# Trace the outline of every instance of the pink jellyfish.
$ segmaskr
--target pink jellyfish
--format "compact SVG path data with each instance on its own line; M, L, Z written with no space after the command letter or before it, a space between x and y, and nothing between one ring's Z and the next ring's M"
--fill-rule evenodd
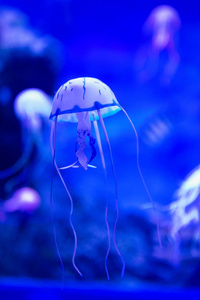
M140 79L145 81L148 80L154 76L158 69L159 59L159 54L164 50L166 50L168 57L163 73L163 83L169 83L175 73L179 63L180 58L175 43L175 36L180 28L181 24L180 18L178 13L173 7L166 5L160 5L152 10L152 11L144 24L143 29L145 35L149 36L150 40L144 48L140 50L137 59L138 66L140 69L143 68L139 75Z
M176 201L172 202L169 207L169 210L172 217L171 235L174 240L178 241L180 232L185 228L192 224L197 224L195 225L196 237L197 235L196 241L199 237L199 229L200 211L199 207L200 193L200 165L199 165L189 173L187 177L184 180L179 189L175 192Z
M37 210L41 203L41 199L40 196L37 191L29 187L22 187L24 188L20 188L13 193L12 197L5 201L1 208L0 207L0 212L1 220L5 220L6 218L6 214L11 212L18 211L29 213L33 212L33 211Z
M71 227L73 231L75 242L74 250L72 260L73 265L77 272L82 276L82 274L75 263L75 258L77 246L77 236L71 218L73 211L73 201L66 184L63 178L60 170L61 170L71 167L81 167L86 170L91 166L90 163L96 155L95 144L95 139L97 142L106 179L107 178L106 165L97 121L99 121L102 127L109 150L115 184L116 204L116 208L117 214L113 230L113 243L122 263L122 268L121 277L123 277L125 269L125 262L115 241L115 235L116 227L119 215L118 204L118 194L117 183L113 158L111 147L103 118L114 114L121 110L125 113L136 135L137 141L137 154L138 152L138 137L134 126L127 113L120 105L111 89L105 84L98 79L86 77L70 80L61 86L57 92L53 100L53 104L50 119L56 121L52 124L51 137L51 144L53 159L53 163L66 190L70 200L71 204L70 219L69 219ZM78 137L76 143L76 161L69 166L60 168L57 165L55 157L56 145L56 135L57 121L72 122L78 122L77 131ZM105 219L108 236L108 247L105 260L105 268L108 280L110 278L107 266L107 261L110 250L110 231L107 219L108 199L106 201ZM88 137L91 150L91 155L88 159L84 151L87 145L86 138ZM137 156L137 162L139 171L147 192L149 193L143 179L139 166L138 155ZM93 123L96 136L96 140L92 134L91 129L91 122ZM55 234L55 240L58 254L63 269L62 261L59 253ZM52 182L51 185L51 195L50 199L51 203L51 215L52 213Z
M194 256L198 255L199 257L198 245L200 233L200 227L199 225L200 217L200 165L199 165L191 171L186 177L183 181L179 188L175 191L174 196L175 200L169 204L164 206L156 204L157 209L161 212L168 212L170 215L170 222L163 221L163 226L166 229L163 232L167 231L173 243L173 248L170 242L169 244L168 255L170 252L170 260L174 262L175 264L179 263L182 252L180 250L182 241L189 240L191 245L190 254ZM147 206L143 208L148 208L150 205L145 205ZM186 253L184 251L184 258Z
M39 89L33 88L24 90L18 94L14 101L14 109L15 113L21 124L22 143L22 147L24 148L22 156L18 160L14 165L9 168L5 170L0 171L0 179L6 178L15 174L19 172L28 162L31 157L34 148L35 146L38 154L46 160L46 154L42 152L43 148L42 126L44 122L42 121L47 121L49 114L51 110L51 104L50 97L46 93ZM10 190L12 186L17 184L20 178L14 178L14 183L6 183L6 189Z

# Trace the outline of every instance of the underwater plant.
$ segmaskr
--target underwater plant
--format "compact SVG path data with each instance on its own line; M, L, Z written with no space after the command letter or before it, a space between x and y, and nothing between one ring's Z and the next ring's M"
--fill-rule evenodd
M96 155L95 144L96 139L101 158L102 166L104 170L106 181L107 183L107 176L106 165L97 121L99 121L103 130L109 151L115 185L115 192L116 210L117 214L114 225L113 232L113 243L122 263L121 277L124 277L125 267L125 262L116 243L115 236L116 228L119 216L118 201L118 189L114 163L111 146L103 118L114 114L122 110L128 119L135 133L137 141L137 166L144 185L150 199L152 200L147 188L140 170L138 154L139 154L138 138L136 130L132 122L127 113L117 100L112 90L105 84L101 81L95 78L86 77L82 77L68 81L60 87L54 97L50 119L54 121L52 125L51 134L51 146L54 165L69 197L71 204L71 209L69 219L70 224L73 231L75 243L72 261L74 267L78 273L82 276L82 274L76 265L75 260L77 245L77 238L75 229L72 223L73 204L73 200L62 175L61 170L73 167L80 167L86 170L89 167L94 167L90 164ZM56 139L57 123L58 121L69 122L78 122L77 131L78 136L75 149L76 161L72 164L65 167L58 167L55 156L56 152ZM107 260L109 255L111 242L110 231L107 218L108 204L108 199L106 199L105 219L108 237L108 247L105 259L105 268L108 280L110 278L107 266ZM85 153L85 150L87 145L86 138L88 138L91 151L91 156L88 158ZM50 200L51 206L51 216L52 214L52 200L53 178L53 166L52 169L51 192ZM55 241L58 254L64 271L62 260L60 256L56 239L55 228L54 226ZM96 138L92 135L91 128L91 123L93 123L96 136Z

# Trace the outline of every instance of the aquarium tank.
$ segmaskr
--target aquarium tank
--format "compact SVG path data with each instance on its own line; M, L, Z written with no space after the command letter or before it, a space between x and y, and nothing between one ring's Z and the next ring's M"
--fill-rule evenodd
M199 33L200 21L197 1L191 0L189 4L178 0L163 2L159 0L125 1L36 0L32 1L2 0L0 6L0 230L0 299L123 299L177 299L196 299L200 294L200 117L200 61L199 57L200 45Z

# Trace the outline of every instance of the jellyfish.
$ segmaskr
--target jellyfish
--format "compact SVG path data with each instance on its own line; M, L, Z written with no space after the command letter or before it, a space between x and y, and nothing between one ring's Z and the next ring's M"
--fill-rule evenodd
M200 215L199 203L200 197L200 165L199 165L191 171L185 178L178 189L175 191L174 196L175 200L170 203L166 205L161 205L156 203L157 210L168 215L167 220L166 217L161 225L163 228L163 232L167 233L167 237L169 244L170 261L176 264L179 263L181 254L181 247L186 245L186 239L190 244L189 251L189 255L196 256L200 254L198 250L200 233L200 229L199 225ZM149 204L146 204L144 208L149 208ZM184 258L186 254L184 249Z
M23 187L18 189L17 189L10 198L6 200L0 208L0 219L4 221L6 218L7 213L15 212L16 211L20 211L26 213L30 213L38 209L41 203L41 199L40 196L37 191L32 188L28 187Z
M0 179L7 178L16 174L29 162L33 153L34 149L36 149L36 154L40 157L35 159L40 166L41 160L45 161L48 156L44 149L43 132L42 134L43 128L42 127L45 122L47 123L48 117L51 110L51 104L50 97L46 93L39 89L32 88L24 90L18 94L14 101L14 111L17 118L19 119L21 126L22 144L23 152L20 158L16 161L14 165L4 170L0 171ZM5 187L8 192L10 190L21 181L21 173L12 180L7 182ZM39 167L37 170L37 176L40 171Z
M147 45L140 49L137 58L138 69L140 69L139 77L142 81L146 81L152 78L158 70L159 60L159 54L165 49L168 56L168 58L165 64L163 73L162 77L163 83L169 83L174 75L179 64L180 59L175 40L177 32L179 31L181 25L181 21L178 12L172 7L168 5L161 5L155 8L154 8L145 22L143 28L144 34L149 37L150 40L148 41Z
M113 230L113 235L112 239L117 253L121 260L122 266L121 277L124 277L125 267L125 261L117 245L115 237L117 224L119 216L118 199L118 190L114 163L111 146L103 118L105 117L113 115L122 110L128 119L135 133L137 141L137 163L139 172L146 190L151 200L152 200L144 180L140 169L138 155L139 151L138 146L138 138L136 130L130 118L127 113L117 100L112 90L103 82L95 78L86 77L82 77L68 81L60 87L54 97L50 119L53 120L51 132L51 146L53 159L53 163L64 186L70 200L71 208L69 220L74 236L74 250L72 258L73 265L77 272L82 276L82 274L75 262L75 258L77 247L77 237L74 225L72 224L73 200L70 194L61 172L64 169L75 167L82 168L86 170L90 167L94 167L91 163L96 155L95 145L96 141L98 146L106 181L107 183L107 177L106 164L103 151L98 124L100 122L107 144L110 156L115 186L116 218ZM76 158L75 162L70 165L63 167L58 167L55 156L56 150L56 141L57 121L70 122L77 122L77 139L75 145L75 154ZM105 261L105 268L108 280L110 279L109 272L107 266L107 261L110 251L111 241L110 230L107 218L108 216L108 199L106 199L105 219L108 239L108 246ZM88 139L91 152L90 158L86 156L85 150L87 146L87 141ZM50 199L51 207L51 216L52 214L52 199L53 177L53 168L52 168L51 191ZM62 260L59 252L55 234L56 248L63 268ZM91 128L91 123L93 123L96 138L92 135ZM54 235L55 233L55 226L54 228Z
M195 229L194 241L193 245L198 242L200 232L199 231L200 209L199 211L200 189L200 165L199 165L189 173L186 177L182 183L180 187L175 193L176 200L171 203L169 207L169 211L171 215L172 219L172 224L170 232L173 239L180 245L180 232L191 225L193 225ZM195 246L192 250L195 250Z
M41 54L45 51L49 44L51 37L40 37L30 26L30 22L29 17L25 13L18 9L13 7L7 7L3 8L0 8L0 29L1 27L0 36L0 48L4 51L10 49L25 49L32 52L36 55ZM58 42L54 40L54 42Z

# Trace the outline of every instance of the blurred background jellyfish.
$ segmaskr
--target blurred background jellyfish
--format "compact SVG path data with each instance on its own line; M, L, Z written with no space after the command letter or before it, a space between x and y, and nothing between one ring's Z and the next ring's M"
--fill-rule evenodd
M10 48L11 49L25 47L30 47L36 51L40 52L45 46L44 42L41 39L39 44L39 40L34 32L30 29L29 20L28 16L24 13L18 9L14 8L10 8L6 7L8 8L1 8L0 11L0 15L1 19L0 24L1 47L2 49L6 49Z
M15 212L16 211L20 211L24 213L31 213L39 208L39 207L41 203L41 198L37 191L29 187L24 187L16 190L10 198L4 201L0 208L0 219L1 221L5 221L7 213Z
M33 87L40 88L50 95L53 91L54 81L56 77L57 73L60 68L61 48L60 42L50 35L42 35L31 26L29 16L17 8L13 7L0 7L0 56L1 64L0 73L2 77L0 84L0 104L5 105L9 103L20 92L25 89Z
M192 170L184 180L179 189L176 191L175 196L177 200L171 203L169 207L169 211L171 215L172 219L172 223L170 232L173 239L179 246L183 237L184 240L184 233L183 235L184 230L189 229L190 233L189 235L189 239L193 240L191 252L195 254L198 240L199 240L200 232L199 222L200 216L199 202L200 200L200 166L198 166Z
M0 132L3 142L0 149L2 160L0 166L0 194L1 198L7 198L7 194L11 191L14 186L23 181L23 185L32 185L31 181L36 174L36 168L32 168L31 172L21 173L19 177L15 177L7 182L7 177L19 171L22 166L26 164L26 161L33 161L34 157L50 152L49 149L45 148L46 143L41 144L44 137L48 131L45 120L44 111L44 102L48 103L48 95L53 95L55 82L60 66L59 62L62 55L61 43L50 34L42 34L39 30L32 27L29 14L28 14L16 7L0 6L0 109ZM40 97L41 105L34 106L34 96L37 97L36 103ZM22 93L29 90L31 88L34 95L30 98L31 90L27 100L25 98L29 93ZM42 165L38 164L38 169L40 175L42 170ZM49 155L42 157L46 160ZM21 102L26 102L22 113L24 103ZM31 116L31 109L34 109ZM50 107L49 111L46 115L50 114ZM40 114L38 110L42 110ZM36 159L37 163L40 161Z
M51 143L53 159L53 162L67 192L71 202L70 224L74 234L75 243L72 261L74 267L81 276L82 274L75 264L75 258L77 246L77 237L71 218L73 211L73 201L68 189L62 176L60 170L66 169L72 167L81 167L86 170L90 167L95 167L90 164L96 155L95 142L97 140L99 151L107 185L107 175L106 166L97 120L99 121L103 130L109 151L115 185L116 208L117 214L113 230L113 240L115 248L122 262L122 268L121 277L123 277L125 269L125 262L116 243L115 234L119 214L118 203L118 190L115 169L111 147L105 125L103 119L104 117L112 115L121 110L124 112L136 134L137 144L137 166L144 185L150 199L152 200L147 188L140 170L138 156L139 151L138 146L138 140L137 133L133 124L127 113L120 105L111 89L105 84L98 79L86 77L70 80L61 86L54 97L50 119L56 121L52 124L51 139ZM72 122L78 122L77 131L78 136L75 148L75 154L77 158L75 162L65 167L58 167L55 159L56 141L56 135L57 121ZM105 218L108 236L108 247L105 260L105 268L108 280L110 278L107 266L107 261L110 250L110 230L107 218L108 204L108 197L107 199L105 214ZM91 152L89 159L86 154L87 139L88 139ZM93 136L91 129L91 122L93 123L96 136L96 140ZM52 183L51 185L51 209L52 207ZM60 255L57 247L59 258Z
M183 181L179 188L175 191L174 196L175 200L167 205L161 205L156 202L156 207L159 212L160 220L161 233L162 239L166 244L166 255L163 256L159 248L155 249L155 255L169 261L177 266L183 260L187 258L191 258L191 256L198 257L200 256L199 246L200 228L199 224L200 216L199 202L200 200L200 167L199 165L191 171L186 177ZM142 207L145 208L150 208L149 204L147 204Z
M15 164L7 169L0 171L0 179L3 179L12 176L16 174L23 169L23 167L32 161L31 168L31 176L35 177L34 176L34 171L32 167L34 164L37 169L37 176L41 173L44 166L45 161L47 162L49 158L48 156L48 152L45 147L44 136L44 127L47 122L49 114L51 110L51 104L50 97L46 93L39 89L26 89L17 95L14 102L14 111L17 118L19 119L21 127L22 142L22 146L23 152L21 156L15 163ZM14 186L18 184L22 181L24 177L22 172L15 177L5 185L7 191L11 190Z
M161 82L164 84L168 84L171 80L176 71L179 64L180 59L176 44L176 35L180 28L181 24L180 18L178 12L172 7L168 5L161 5L155 8L154 8L145 22L143 28L143 33L147 38L146 46L145 44L138 52L137 59L136 63L139 71L139 77L141 81L146 81L152 78L159 71L161 62L162 62L161 57L159 58L160 54L165 50L168 57L163 64L164 65L164 69L161 75Z

